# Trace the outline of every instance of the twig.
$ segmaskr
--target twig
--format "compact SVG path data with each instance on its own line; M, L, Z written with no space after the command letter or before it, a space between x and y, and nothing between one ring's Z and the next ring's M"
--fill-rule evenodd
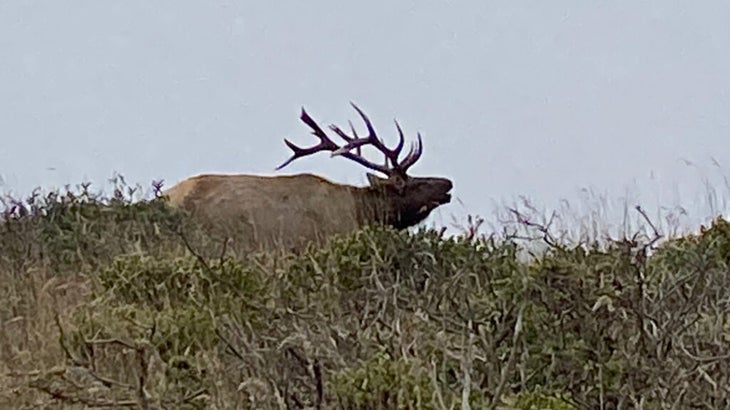
M436 399L441 409L446 409L448 408L445 403L441 391L441 389L438 383L437 368L436 363L434 363L432 358L431 364L433 369L432 374L432 382Z
M463 375L462 397L461 410L470 410L470 404L469 400L471 388L471 378L472 354L472 349L474 334L471 330L472 326L472 322L470 319L467 324L466 332L469 336L464 337L464 343L467 344L465 352L462 356L461 364Z
M145 389L148 367L147 358L145 354L145 346L137 343L127 341L117 338L111 338L107 339L88 340L84 342L90 345L105 345L116 344L135 351L136 353L139 369L139 374L137 390L137 403L142 409L147 410L150 408L148 398Z
M144 347L140 346L136 350L138 362L140 368L140 372L138 380L138 390L137 395L139 404L143 410L149 410L150 407L147 395L145 391L145 387L147 376L148 365Z
M549 246L553 248L560 248L560 246L549 231L551 226L557 213L553 212L548 223L544 225L530 221L529 219L514 208L508 208L508 210L514 214L517 218L517 222L523 225L534 228L541 232L543 241Z
M219 258L219 265L223 267L223 263L225 255L226 255L228 242L230 238L224 238L223 240L223 244L221 252Z
M130 342L125 341L121 339L115 338L111 338L109 339L104 339L86 340L85 343L91 345L117 344L132 350L138 350L139 347Z
M73 396L56 389L52 389L50 386L32 385L32 387L47 394L56 401L68 404L80 403L88 407L104 408L108 407L112 408L123 407L136 407L139 403L135 400L124 400L120 401L112 400L95 400L77 396Z
M65 333L61 324L60 319L58 312L54 312L54 319L55 323L59 330L59 343L66 356L74 365L78 366L82 366L82 363L72 355L65 342L66 338Z
M635 209L636 209L639 214L643 217L650 227L652 229L654 237L650 241L650 242L645 245L644 248L649 248L655 244L662 236L656 227L643 209L640 205L636 205Z
M517 319L515 324L512 342L513 345L506 365L502 369L500 381L495 392L490 408L496 409L500 401L503 391L516 360L516 355L519 344L519 340L521 335L523 315L525 305L523 304L520 308Z
M204 394L208 391L207 388L202 388L195 391L191 392L182 399L183 404L184 403L188 403L200 396Z
M314 358L313 370L316 386L317 396L316 405L316 409L322 409L324 398L324 388L321 368L318 358Z
M195 250L190 243L186 235L184 233L181 225L175 232L179 235L188 251L194 256L195 256L199 263L203 266L207 273L211 273L212 270L206 260L197 252Z
M225 343L227 347L237 358L243 362L245 362L245 358L244 357L230 342L220 331L219 329L215 329L215 332L218 337Z

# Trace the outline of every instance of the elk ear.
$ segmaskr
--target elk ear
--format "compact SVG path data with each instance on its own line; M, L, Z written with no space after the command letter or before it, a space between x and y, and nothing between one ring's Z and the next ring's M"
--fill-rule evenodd
M372 187L376 187L381 186L387 183L389 179L382 178L374 174L370 173L366 173L367 178L369 183Z

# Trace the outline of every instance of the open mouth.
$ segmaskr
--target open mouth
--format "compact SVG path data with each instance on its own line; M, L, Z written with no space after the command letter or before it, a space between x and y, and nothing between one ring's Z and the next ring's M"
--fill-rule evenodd
M430 205L425 205L420 208L419 213L428 213L432 210L451 201L451 194L446 193L439 199L431 202Z
M451 195L447 193L440 198L439 199L432 202L433 208L449 203L451 200Z

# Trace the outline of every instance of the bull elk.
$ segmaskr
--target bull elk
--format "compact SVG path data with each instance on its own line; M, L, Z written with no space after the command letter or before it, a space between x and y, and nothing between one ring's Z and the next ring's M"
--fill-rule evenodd
M277 176L235 175L200 175L183 180L163 193L171 205L185 210L204 224L214 235L233 240L237 249L254 250L277 249L300 250L310 243L319 243L331 235L348 233L369 224L386 224L402 230L421 222L437 207L450 202L451 181L445 178L408 176L406 171L418 161L422 153L421 134L405 156L400 158L404 145L403 131L396 120L395 124L399 135L399 143L391 149L378 137L369 119L355 103L351 104L365 123L368 135L360 138L350 122L351 136L335 125L330 125L330 130L345 141L341 146L332 141L321 127L302 109L300 118L319 140L318 144L304 149L285 139L286 144L294 154L276 169L280 170L294 160L320 152L330 152L332 157L339 156L349 159L369 169L383 174L385 178L367 172L369 186L361 187L334 183L312 174ZM372 162L361 155L361 148L367 146L374 147L386 157L384 165Z

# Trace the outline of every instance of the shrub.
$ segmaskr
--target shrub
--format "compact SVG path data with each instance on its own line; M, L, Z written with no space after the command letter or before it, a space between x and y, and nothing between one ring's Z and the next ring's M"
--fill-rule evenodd
M405 232L377 226L331 239L325 246L311 247L301 254L226 255L185 215L169 209L161 199L135 203L120 194L107 199L85 192L33 198L7 211L0 226L0 337L0 406L35 407L56 405L206 408L338 407L343 408L454 408L466 399L473 408L643 408L728 407L730 337L729 312L730 223L720 218L697 234L658 245L632 238L597 244L564 244L548 238L546 250L527 259L524 244L510 238L451 236L432 230Z

